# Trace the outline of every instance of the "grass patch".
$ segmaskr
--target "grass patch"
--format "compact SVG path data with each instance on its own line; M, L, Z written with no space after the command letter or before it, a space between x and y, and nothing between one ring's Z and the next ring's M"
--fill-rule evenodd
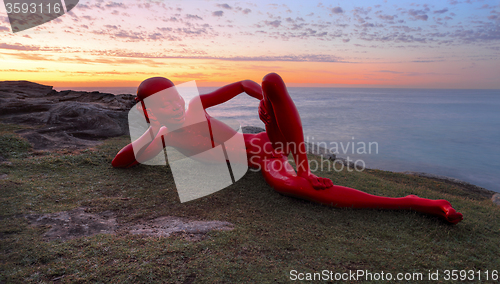
M426 278L429 271L452 269L465 270L500 270L499 250L500 236L500 209L487 199L468 193L459 186L401 174L374 170L362 172L320 172L319 175L331 178L335 183L378 195L398 197L413 194L427 198L448 199L466 218L456 226L449 225L437 217L406 211L336 209L281 195L273 191L265 182L260 173L250 171L240 180L230 187L203 198L180 204L169 167L140 165L130 169L113 169L110 162L118 150L129 142L126 136L108 140L99 147L78 152L60 151L36 155L23 146L14 146L13 152L26 154L10 156L10 164L0 164L0 173L7 174L7 178L0 180L1 203L0 216L0 282L69 282L184 283L280 283L288 281L292 269L304 272L321 272L324 268L338 274L358 269L396 273L423 272ZM50 213L73 209L82 206L89 207L92 212L114 211L119 222L129 222L169 215L200 220L220 220L235 224L235 230L209 233L209 237L196 243L178 237L160 238L147 238L130 235L98 235L66 241L43 241L42 236L49 228L30 226L24 215ZM1 135L16 135L2 127Z
M25 139L14 133L14 131L21 130L25 128L21 126L10 124L4 124L0 123L0 161L3 159L7 159L13 157L22 157L32 148L29 142L25 140Z

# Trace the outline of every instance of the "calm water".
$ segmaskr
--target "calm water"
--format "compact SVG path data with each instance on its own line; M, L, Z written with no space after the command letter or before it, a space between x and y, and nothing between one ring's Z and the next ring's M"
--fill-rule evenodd
M458 178L500 193L500 90L456 90L410 89L328 88L289 88L290 93L300 113L306 138L311 142L321 142L329 148L337 149L342 157L349 157L353 160L363 159L367 167L395 171L420 171ZM243 94L228 102L209 109L208 113L216 117L236 118L243 125L263 126L258 117L258 101ZM96 90L112 93L135 93L135 88L89 88L80 90ZM363 154L362 144L366 143L366 153L370 142L372 142L371 154ZM209 92L215 88L200 88L201 93Z

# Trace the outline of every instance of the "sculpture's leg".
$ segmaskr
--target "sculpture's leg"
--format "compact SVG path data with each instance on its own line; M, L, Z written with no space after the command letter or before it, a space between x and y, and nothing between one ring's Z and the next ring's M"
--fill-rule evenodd
M315 190L306 179L296 176L293 170L284 157L281 159L268 159L264 161L262 172L267 183L280 193L335 207L356 208L389 209L402 209L413 210L424 213L440 216L444 218L449 222L455 224L459 222L463 219L462 214L455 211L447 200L432 200L418 197L413 195L397 198L382 197L373 195L351 188L336 185L322 190Z
M308 180L314 189L323 189L334 185L330 179L318 177L311 173L310 170L305 147L303 130L300 117L296 107L288 93L285 85L280 76L274 73L270 73L264 77L262 85L263 93L263 105L258 111L264 112L267 119L266 128L267 134L275 149L284 148L284 153L286 157L291 152L295 161L298 176Z
M304 137L301 120L299 114L295 105L288 93L285 84L279 75L272 73L265 76L262 84L264 99L264 103L270 119L270 123L266 124L266 131L275 148L286 146L285 150L285 154L291 152L297 165L301 164L302 166L296 170L299 172L304 171L309 171L309 166L307 162L307 158L304 141Z
M430 200L411 195L399 198L393 198L377 196L347 187L333 185L329 179L323 178L312 179L305 149L301 120L296 108L286 89L284 82L277 74L271 73L264 77L262 85L263 91L263 109L258 110L265 112L267 118L266 129L267 135L275 148L287 144L292 144L282 158L274 158L262 154L261 165L262 172L267 183L280 193L304 199L331 206L338 207L385 209L409 209L424 213L441 216L451 223L456 224L462 220L462 214L456 212L447 200ZM297 175L287 160L288 152L292 153L297 166ZM318 186L318 182L326 185L324 187ZM325 188L320 190L317 188Z

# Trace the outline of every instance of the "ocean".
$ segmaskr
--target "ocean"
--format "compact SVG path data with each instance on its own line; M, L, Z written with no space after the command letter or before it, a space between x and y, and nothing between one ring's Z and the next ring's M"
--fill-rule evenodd
M361 88L292 88L288 90L297 107L301 117L306 141L314 142L338 152L338 156L356 161L359 166L365 163L366 167L394 171L417 171L457 178L500 193L500 90L405 89ZM264 127L258 116L258 101L249 96L242 94L222 105L208 109L209 114L215 117L236 119L244 126L248 125ZM104 92L116 94L127 93L135 94L137 88L62 88L57 90L67 89ZM216 88L200 87L200 93L210 92Z

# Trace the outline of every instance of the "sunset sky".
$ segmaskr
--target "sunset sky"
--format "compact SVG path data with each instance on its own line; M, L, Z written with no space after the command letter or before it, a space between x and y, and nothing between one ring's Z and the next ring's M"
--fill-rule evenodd
M269 72L278 72L290 86L331 86L435 88L461 88L500 89L500 2L471 0L429 1L425 4L421 1L284 1L280 2L256 1L249 2L231 1L162 1L126 0L120 1L80 0L79 4L67 14L46 24L14 34L11 29L4 4L0 8L0 80L27 80L54 86L136 86L147 77L164 76L177 83L194 80L201 86L217 86L244 79L259 81Z

